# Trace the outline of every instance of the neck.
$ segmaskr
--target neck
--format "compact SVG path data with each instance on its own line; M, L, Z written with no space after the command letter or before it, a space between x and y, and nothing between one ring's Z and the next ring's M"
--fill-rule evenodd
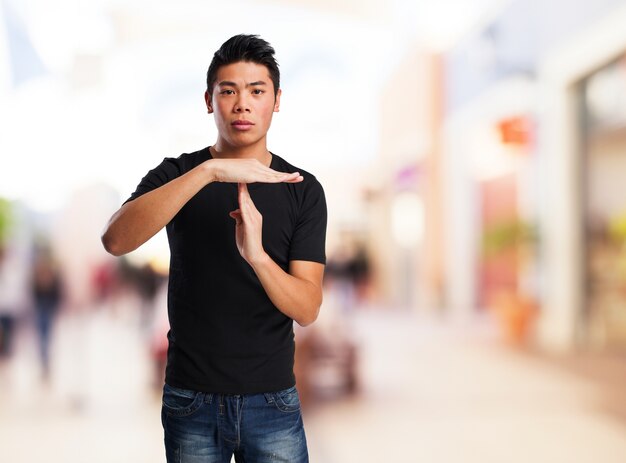
M256 144L240 147L231 145L219 138L217 141L210 149L212 156L217 159L224 158L251 159L257 159L266 166L270 166L272 155L268 150L263 140Z

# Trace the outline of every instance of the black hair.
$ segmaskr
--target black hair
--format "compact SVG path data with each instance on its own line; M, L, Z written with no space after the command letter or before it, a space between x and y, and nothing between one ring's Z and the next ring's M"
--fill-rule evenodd
M274 57L275 52L272 46L257 35L245 35L241 34L232 37L222 44L222 45L215 53L208 69L206 81L207 85L207 90L211 95L217 76L217 71L222 66L242 61L246 62L250 62L266 66L274 86L274 92L276 97L280 83L280 73L277 62Z

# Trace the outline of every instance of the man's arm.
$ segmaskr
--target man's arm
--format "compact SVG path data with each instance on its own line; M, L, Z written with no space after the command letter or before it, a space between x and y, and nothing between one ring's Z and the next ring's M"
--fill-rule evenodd
M289 262L289 272L284 272L266 253L264 258L254 262L252 266L268 296L272 302L279 310L302 326L309 325L317 319L322 301L322 285L324 265L316 262L295 260Z
M236 241L240 254L251 265L272 303L282 312L303 326L309 325L316 320L322 301L322 285L324 265L316 262L297 260L290 261L288 272L283 271L264 250L262 244L262 217L252 201L245 183L240 183L238 187L239 208L229 214L236 222Z
M119 256L135 250L162 229L194 195L206 185L214 181L227 182L262 182L269 183L288 182L292 183L302 181L302 177L297 173L288 173L278 172L264 165L256 159L212 159L206 161L183 175L123 205L111 218L106 226L101 238L107 252Z

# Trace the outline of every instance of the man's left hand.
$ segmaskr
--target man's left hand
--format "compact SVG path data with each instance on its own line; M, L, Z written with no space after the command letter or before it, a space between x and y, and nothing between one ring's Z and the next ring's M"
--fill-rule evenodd
M238 183L238 198L239 208L228 214L236 221L236 244L241 255L250 265L266 256L262 243L262 216L255 206L250 196L246 183Z

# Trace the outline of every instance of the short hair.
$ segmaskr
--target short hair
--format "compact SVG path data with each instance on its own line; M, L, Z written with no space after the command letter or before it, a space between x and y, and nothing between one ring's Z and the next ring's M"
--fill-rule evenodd
M223 66L238 62L250 62L263 65L268 69L270 77L273 83L275 96L277 95L280 83L280 73L277 62L274 57L275 51L273 47L266 41L262 39L257 35L246 35L240 34L232 37L222 44L222 45L215 53L208 69L206 81L207 85L207 91L211 94L217 78L218 69Z

